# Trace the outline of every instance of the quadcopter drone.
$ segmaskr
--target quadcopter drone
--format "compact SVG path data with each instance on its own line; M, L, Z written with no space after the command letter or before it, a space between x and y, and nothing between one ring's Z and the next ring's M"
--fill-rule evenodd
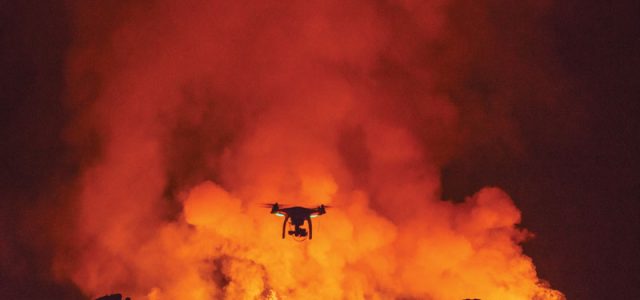
M326 209L330 206L321 205L316 208L307 208L298 206L282 208L278 203L274 203L270 204L265 204L265 207L271 208L271 214L281 217L285 217L282 230L282 238L285 238L285 230L288 223L290 227L287 233L299 241L305 240L308 234L308 239L312 239L312 224L311 219L326 213ZM308 231L302 227L306 219L308 226Z

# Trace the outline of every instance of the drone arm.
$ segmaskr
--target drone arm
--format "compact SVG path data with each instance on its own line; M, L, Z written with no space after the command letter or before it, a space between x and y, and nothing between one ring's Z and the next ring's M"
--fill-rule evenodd
M309 227L309 239L312 239L312 222L310 216L307 216L307 220Z
M283 224L282 231L282 239L286 238L285 237L285 233L286 225L288 221L289 218L288 213L285 217Z

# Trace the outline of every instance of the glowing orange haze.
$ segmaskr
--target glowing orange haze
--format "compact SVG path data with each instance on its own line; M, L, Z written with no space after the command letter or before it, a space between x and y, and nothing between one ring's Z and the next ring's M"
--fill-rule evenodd
M69 134L79 144L85 136L97 136L101 146L96 160L87 165L79 180L77 227L71 247L73 255L59 252L56 267L61 276L70 278L91 297L120 291L134 299L442 299L559 299L563 296L538 280L534 265L518 245L530 234L516 227L521 215L508 195L498 188L485 188L458 204L440 199L440 167L454 143L449 136L460 136L459 112L446 96L436 92L434 77L440 76L429 68L411 67L421 43L429 44L446 34L445 1L434 1L425 7L409 1L391 5L414 20L411 33L392 23L398 21L370 3L271 3L192 1L160 1L128 7L110 7L109 0L102 5L75 4L77 37L69 59L70 102L81 112ZM322 203L336 206L314 223L314 239L303 243L280 239L281 221L256 204L272 201L311 206ZM421 120L409 120L397 112L405 96L394 83L386 81L380 66L383 55L389 64L406 68L407 76L421 86L417 104Z

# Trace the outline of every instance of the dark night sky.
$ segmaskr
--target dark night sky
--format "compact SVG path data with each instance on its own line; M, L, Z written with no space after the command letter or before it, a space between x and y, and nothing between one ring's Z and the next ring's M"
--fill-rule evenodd
M640 297L640 286L638 281L640 240L638 236L640 225L640 179L639 136L640 54L639 22L636 16L640 9L639 2L598 3L594 1L561 1L555 5L549 24L554 31L553 42L563 67L570 76L571 85L563 88L569 97L563 100L568 114L584 107L586 119L567 136L548 127L525 128L531 156L524 160L500 160L491 155L485 155L489 160L474 159L481 151L452 163L444 172L446 185L448 178L457 194L452 197L461 197L483 185L494 184L505 188L523 212L523 226L536 233L537 237L524 245L526 253L533 257L540 276L548 280L571 299L626 299ZM559 114L556 120L548 120L548 112L537 110L528 112L522 119L524 125L545 122L565 122Z
M552 47L559 60L557 64L568 77L566 86L559 87L565 97L555 112L536 107L517 113L529 150L526 159L502 157L483 152L491 149L475 149L452 160L443 171L444 194L446 198L460 199L486 185L501 186L511 195L523 214L523 225L538 236L524 245L525 252L533 258L541 278L547 279L570 299L619 299L640 297L639 267L640 191L639 125L640 65L640 3L636 1L618 1L611 3L572 0L556 2L545 20ZM37 229L22 222L34 206L61 210L58 195L52 195L48 203L39 203L40 191L50 190L51 185L72 177L80 162L61 139L63 128L73 114L64 104L64 59L71 40L71 26L62 1L5 1L0 6L0 55L2 102L0 131L2 135L0 183L0 232L4 244L0 245L0 297L15 299L41 299L46 295L56 299L82 298L71 285L54 283L43 266L48 266L51 258L31 249L53 246L54 242L49 237L38 238ZM580 124L566 127L565 113L580 116ZM553 124L561 124L563 130L554 130Z

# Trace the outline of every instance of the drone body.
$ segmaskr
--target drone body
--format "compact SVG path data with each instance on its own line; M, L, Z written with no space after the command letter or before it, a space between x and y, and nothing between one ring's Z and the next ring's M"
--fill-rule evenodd
M310 219L326 213L326 208L329 206L321 205L316 208L307 208L298 206L283 208L277 203L272 204L267 204L271 209L271 213L278 216L285 217L282 229L282 238L285 238L286 227L288 223L293 227L288 232L288 234L296 238L303 240L307 237L312 240L312 221ZM308 232L303 226L306 220L308 224Z

